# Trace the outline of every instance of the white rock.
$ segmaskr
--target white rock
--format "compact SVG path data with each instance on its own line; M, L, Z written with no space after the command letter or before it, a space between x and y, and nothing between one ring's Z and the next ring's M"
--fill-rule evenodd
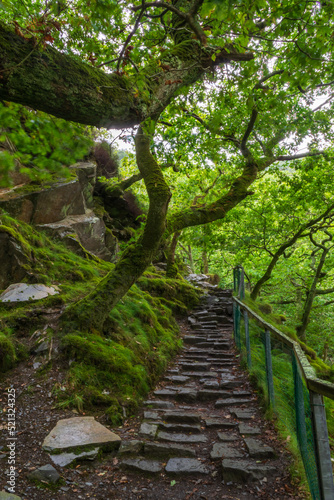
M116 434L112 432L94 419L94 417L75 417L58 421L56 426L45 438L42 446L44 450L49 452L66 451L70 451L74 448L79 449L88 445L101 446L105 446L117 449L121 443L121 438Z
M17 283L9 286L0 296L0 302L20 302L32 300L38 300L44 298L50 295L54 295L59 293L59 290L57 286L48 287L48 286L41 284L36 284L28 285L24 283Z

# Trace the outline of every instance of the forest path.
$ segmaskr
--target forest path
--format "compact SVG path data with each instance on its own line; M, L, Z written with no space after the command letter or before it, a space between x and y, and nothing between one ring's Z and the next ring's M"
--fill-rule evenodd
M184 348L168 371L164 379L145 404L142 421L135 439L123 440L118 454L120 468L125 470L127 480L131 485L131 478L151 475L157 478L150 481L145 494L142 489L125 487L129 494L123 498L172 499L209 499L213 498L244 499L283 499L298 498L298 494L293 494L287 471L287 457L271 425L262 418L256 394L252 389L247 374L239 368L239 357L234 348L232 313L232 294L230 290L221 290L210 287L209 293L188 319L189 324L183 337ZM162 477L164 482L158 490ZM143 495L138 497L130 493Z
M55 364L45 380L36 380L32 361L23 363L10 372L4 381L2 401L10 384L16 388L29 386L31 390L23 389L16 402L17 431L16 462L17 486L15 492L21 500L78 500L91 498L101 500L193 500L230 499L241 500L270 499L290 500L306 496L299 496L292 484L289 472L291 458L278 438L271 423L263 419L256 394L250 384L247 373L239 367L239 357L234 348L231 291L211 288L186 322L180 322L184 347L166 373L163 379L135 417L126 418L121 428L113 429L121 438L122 443L118 452L103 454L100 459L78 462L70 467L59 467L42 448L42 441L59 420L80 415L74 410L56 408L52 390L55 381L62 383L66 373L63 366ZM61 482L50 487L45 483L34 484L26 476L38 467L52 464L61 476ZM0 490L6 488L8 453L5 442L0 442ZM97 421L107 425L105 415L95 416ZM0 492L0 500L10 499Z

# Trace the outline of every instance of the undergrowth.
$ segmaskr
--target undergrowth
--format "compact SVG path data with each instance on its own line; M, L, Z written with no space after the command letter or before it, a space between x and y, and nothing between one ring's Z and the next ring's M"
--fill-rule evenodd
M272 311L272 308L270 304L265 304L257 301L253 301L249 296L248 292L246 292L246 296L244 301L252 310L266 321L274 326L283 333L293 340L299 343L307 357L308 360L315 370L318 377L322 379L334 382L334 366L329 366L321 359L317 355L314 349L313 349L299 339L294 329L283 324L285 317Z
M168 363L181 346L178 326L172 313L184 314L199 301L199 292L183 279L165 279L164 274L151 267L129 291L111 312L101 331L68 330L63 322L57 334L60 347L60 356L68 367L64 383L55 385L54 391L60 407L75 407L80 411L102 411L108 415L112 424L119 424L124 415L132 414L142 399L154 385L166 368ZM40 283L59 286L60 293L40 301L0 304L0 371L6 371L27 355L21 337L27 337L43 324L43 312L50 307L68 305L84 297L113 266L87 253L86 258L80 257L69 250L61 243L53 240L41 232L2 213L0 231L6 232L15 239L25 257L26 277L21 281L29 283Z
M293 456L293 461L290 471L292 477L305 492L305 498L311 498L305 469L311 474L316 468L313 454L311 412L307 388L304 385L304 401L306 416L306 435L308 436L307 457L304 464L301 455L297 437L296 414L296 408L298 404L294 390L294 379L292 363L292 351L280 342L273 339L271 347L275 401L273 407L270 403L267 386L267 380L263 333L263 329L255 319L249 318L249 328L251 351L251 360L250 376L253 383L257 388L260 399L260 403L266 411L266 417L274 422L277 429L287 448ZM268 303L264 305L268 307L261 307L263 304L255 302L246 296L245 302L250 308L267 322L273 325L298 343L298 338L293 330L281 324L281 315L275 315ZM327 422L332 456L334 456L334 401L324 397L327 417ZM244 321L241 322L242 362L245 368L247 367L247 358L245 342ZM314 368L318 359L313 351L303 344L302 347ZM326 366L325 375L330 379L331 369ZM318 375L323 374L323 370L317 369Z

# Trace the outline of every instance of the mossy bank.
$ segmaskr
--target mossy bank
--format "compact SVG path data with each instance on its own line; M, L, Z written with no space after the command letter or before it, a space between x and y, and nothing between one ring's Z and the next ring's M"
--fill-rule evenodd
M164 271L157 271L155 267L151 266L110 313L101 330L89 330L70 328L61 318L63 311L70 305L87 295L112 268L113 264L101 260L87 252L85 258L75 254L62 245L26 224L17 221L3 212L0 216L1 222L0 229L12 238L25 259L22 263L26 272L22 282L59 286L60 293L40 301L0 304L0 370L4 372L29 356L34 351L31 339L36 331L42 331L46 324L46 311L53 310L59 313L54 325L48 331L47 341L58 347L58 354L52 354L52 361L56 355L67 369L64 383L55 385L53 391L59 405L63 407L75 407L80 411L86 410L106 413L112 423L119 423L124 415L131 414L142 399L154 385L166 368L168 363L180 348L181 344L178 325L173 314L184 314L198 302L200 293L183 279L166 279ZM40 369L41 376L49 376L43 365Z

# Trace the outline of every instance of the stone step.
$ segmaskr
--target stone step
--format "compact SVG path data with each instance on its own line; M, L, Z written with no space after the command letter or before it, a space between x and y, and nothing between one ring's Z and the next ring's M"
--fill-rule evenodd
M229 351L225 350L221 350L207 349L200 349L195 347L194 348L190 348L190 349L185 351L184 355L196 354L197 353L206 356L204 357L217 358L219 359L221 356L225 356L234 358L234 354Z
M265 459L275 458L276 455L274 449L266 444L256 439L252 438L245 438L244 441L246 445L246 447L251 458L256 458L264 460Z
M233 395L231 393L227 391L217 390L204 389L198 391L198 400L203 401L216 400L220 398L229 398Z
M218 343L214 343L213 348L219 350L219 349L222 350L228 350L230 348L230 344L226 343L220 343L216 342Z
M238 408L234 408L231 412L232 415L240 420L249 420L254 418L255 414L255 408L250 408L244 409Z
M213 418L209 418L205 419L205 423L206 427L210 428L229 429L235 429L238 427L238 423L232 421L232 422L227 419L217 418L211 417Z
M212 313L207 313L209 314L201 315L202 316L196 315L196 322L200 323L205 322L212 322L216 323L218 322L217 315Z
M223 458L228 459L242 458L246 455L243 452L235 448L234 448L229 444L222 442L218 443L215 443L210 454L211 460L215 460Z
M199 424L194 424L176 423L172 423L158 422L159 430L165 430L170 432L174 432L189 433L197 434L201 433L201 425Z
M138 459L128 459L120 461L120 467L123 469L130 470L143 473L154 474L158 473L162 471L162 463L154 460L150 460L142 459L136 458Z
M194 449L190 447L184 445L170 444L166 443L164 444L152 442L148 442L144 444L144 454L154 458L159 458L164 459L174 457L195 457L196 453Z
M155 439L155 437L158 431L158 425L153 423L147 422L143 422L140 427L138 434L139 436L151 439Z
M160 410L173 408L174 406L174 404L173 403L168 401L154 400L147 400L142 403L146 406L149 406L155 409L160 409Z
M256 426L252 426L244 423L240 423L239 426L239 431L241 435L259 435L261 434L261 430L260 428Z
M245 404L251 403L253 401L250 399L232 398L229 398L225 399L221 399L216 401L215 406L216 408L225 407L236 405Z
M257 463L254 461L247 459L241 459L237 460L233 459L223 459L222 464L222 474L224 482L245 483L263 479L265 477L269 477L274 476L277 470L275 466L273 466L261 463Z
M201 421L201 415L197 413L193 412L186 412L174 410L175 411L166 411L163 415L163 417L164 421L168 422L177 423L200 423Z
M165 472L170 476L182 476L180 477L191 475L198 477L198 475L207 475L211 472L209 468L205 465L199 461L195 459L183 458L171 458L167 463L165 468Z
M203 343L203 337L201 337L197 335L185 335L183 338L183 342L186 344L191 345Z
M185 376L179 375L169 375L171 376L166 376L164 379L169 381L172 382L179 384L183 384L189 381L190 379L190 378Z
M164 431L159 431L157 437L158 440L162 441L166 441L182 443L203 443L207 442L207 437L201 434L191 435L180 433L171 433Z
M144 416L142 417L146 420L155 420L160 419L161 413L160 413L157 411L144 411Z
M182 370L190 371L188 370L195 371L205 371L210 369L210 363L192 362L194 363L186 362L180 362L179 364Z
M207 354L203 353L196 354L196 353L189 352L185 352L182 357L182 359L191 359L206 360L207 356Z
M218 378L218 374L215 370L215 372L199 372L194 371L190 372L184 372L184 375L191 377L198 378Z
M169 397L175 398L177 393L176 390L164 389L160 389L153 392L154 395L160 398L171 398Z

